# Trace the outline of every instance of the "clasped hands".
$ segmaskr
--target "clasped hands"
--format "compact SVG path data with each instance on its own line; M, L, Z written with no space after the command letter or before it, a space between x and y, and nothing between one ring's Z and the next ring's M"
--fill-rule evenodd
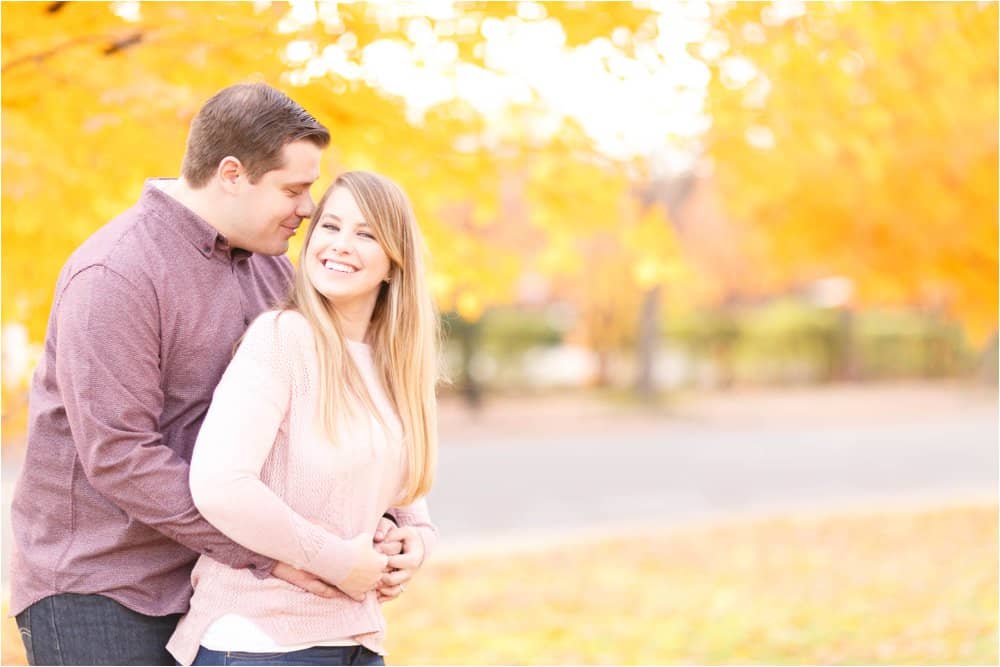
M378 603L385 602L397 598L403 591L406 584L423 562L424 554L423 541L415 528L407 526L398 527L386 518L381 518L374 533L361 534L349 541L355 553L355 566L336 587L309 572L278 562L271 571L272 575L307 591L325 598L334 597L336 588L357 601L361 601L369 591L376 591Z

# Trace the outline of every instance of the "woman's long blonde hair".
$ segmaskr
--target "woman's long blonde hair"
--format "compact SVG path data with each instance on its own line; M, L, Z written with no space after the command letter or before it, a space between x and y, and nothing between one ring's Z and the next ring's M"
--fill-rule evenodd
M327 436L336 443L340 416L356 413L361 406L382 420L348 351L335 307L313 286L305 269L308 249L315 228L334 189L347 188L390 261L389 280L380 287L367 335L376 371L401 421L406 472L403 505L427 494L433 483L437 457L437 418L435 388L438 378L439 319L427 285L424 261L425 247L409 200L400 187L387 178L370 172L356 171L341 174L321 198L310 221L300 255L294 286L285 307L303 314L313 329L318 357L319 421Z

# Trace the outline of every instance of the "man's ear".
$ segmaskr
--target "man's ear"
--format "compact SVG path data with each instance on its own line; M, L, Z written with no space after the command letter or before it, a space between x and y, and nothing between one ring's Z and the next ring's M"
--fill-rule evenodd
M217 174L224 190L231 193L235 193L239 185L240 179L246 178L245 171L239 159L232 156L226 156L220 162L217 170Z

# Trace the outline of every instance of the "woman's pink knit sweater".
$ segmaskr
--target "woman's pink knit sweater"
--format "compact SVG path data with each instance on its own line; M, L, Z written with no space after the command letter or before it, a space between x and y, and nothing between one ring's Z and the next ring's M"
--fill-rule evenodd
M400 423L376 375L369 346L348 340L348 349L388 429L372 415L346 417L336 444L322 434L317 411L318 365L310 325L299 313L270 311L253 322L219 384L198 437L191 465L191 491L197 507L212 524L246 548L316 574L334 585L343 580L358 557L347 541L360 534L372 534L382 514L391 508L401 525L416 525L428 554L437 538L424 500L396 508L404 482ZM373 591L360 603L338 592L334 599L320 598L274 577L259 578L248 570L234 570L203 554L191 574L194 590L190 610L182 619L166 647L179 662L189 666L197 653L202 635L213 621L230 612L248 618L277 643L288 646L352 638L377 653L384 653L385 622Z

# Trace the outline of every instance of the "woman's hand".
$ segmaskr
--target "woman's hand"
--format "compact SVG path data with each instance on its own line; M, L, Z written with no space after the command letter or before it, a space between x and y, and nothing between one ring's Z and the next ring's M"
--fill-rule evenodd
M388 564L388 556L377 552L373 546L373 533L363 533L350 540L350 543L355 555L354 567L348 574L337 586L345 594L357 601L362 601L367 593L379 585L380 579Z
M377 589L379 602L384 602L397 598L404 590L406 584L423 563L424 555L424 547L423 542L416 528L405 526L392 529L386 535L383 542L393 542L397 541L402 543L402 551L399 555L389 556L386 570L382 576Z

